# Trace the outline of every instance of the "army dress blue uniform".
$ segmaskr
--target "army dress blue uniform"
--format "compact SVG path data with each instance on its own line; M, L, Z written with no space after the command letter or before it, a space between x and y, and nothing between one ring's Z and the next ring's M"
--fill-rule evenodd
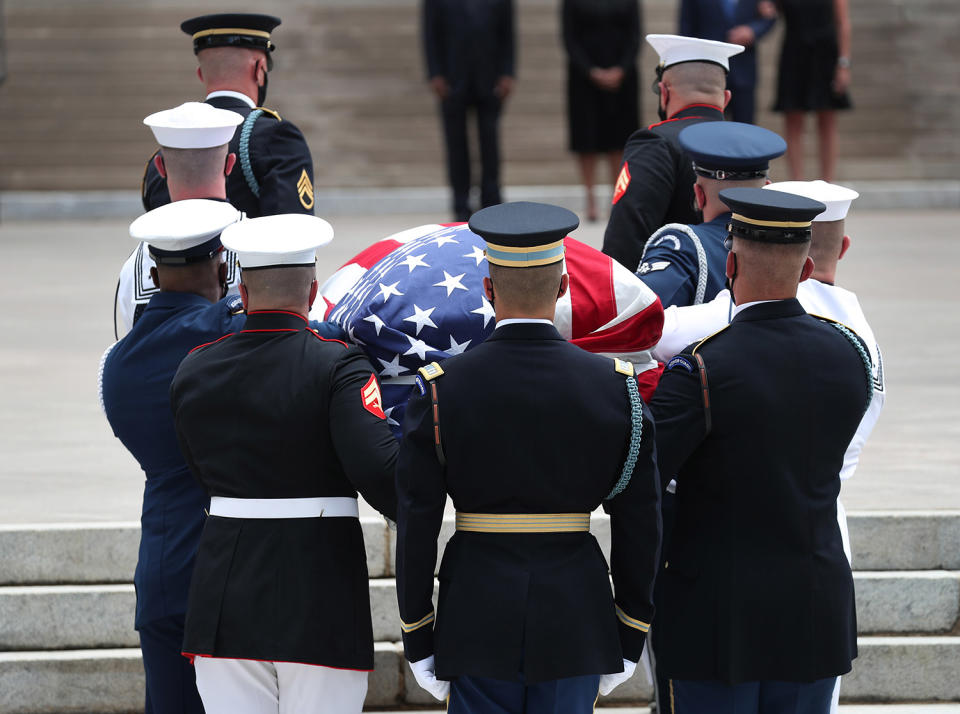
M772 131L741 122L707 122L684 127L678 136L679 145L690 158L706 221L697 225L667 224L647 239L637 273L658 296L665 307L698 304L712 300L725 284L727 226L731 216L729 208L714 194L725 182L754 183L758 189L767 178L770 161L786 152L786 142Z
M204 712L196 690L192 665L180 655L189 586L198 543L209 499L188 468L177 444L169 398L169 387L180 361L196 346L241 328L244 318L239 297L232 297L213 304L201 296L185 293L162 292L153 296L133 329L106 353L102 369L101 397L107 418L115 434L143 468L146 476L141 523L141 538L134 580L137 595L135 627L139 631L146 675L146 714L168 714L172 712Z
M670 700L675 714L713 712L737 705L742 712L827 713L836 675L848 672L857 653L853 580L837 521L836 504L845 452L869 403L871 391L870 361L859 338L841 324L807 314L795 298L739 304L728 328L687 348L671 360L651 404L658 423L657 450L662 480L676 474L676 520L666 560L654 637L658 668L670 679ZM745 195L759 204L781 201L758 189L734 189L721 196ZM782 228L756 222L753 214L744 229L769 234ZM745 200L733 207L735 232L739 216L754 208ZM796 218L780 206L781 226ZM810 225L801 202L794 213ZM781 193L789 199L819 205L809 200Z
M640 658L652 614L652 588L660 537L653 420L638 395L631 365L591 354L566 342L549 320L501 320L491 336L472 350L421 369L407 408L397 470L398 513L397 584L405 653L412 666L435 657L435 677L450 681L450 713L592 711L602 675L621 672ZM487 258L492 262L510 260L521 251L504 236L492 238L485 213L495 216L519 204L506 204L475 213L469 227L487 240ZM457 531L448 543L439 570L440 591L436 612L432 602L437 540L448 494L457 510ZM605 559L589 529L590 512L602 505L611 514L613 595ZM533 255L562 257L562 231L550 250L530 246ZM491 241L514 248L503 252Z
M285 213L314 213L313 165L309 148L300 130L273 110L257 105L251 98L239 92L224 90L209 93L205 101L215 107L236 112L245 118L229 143L229 151L237 156L236 164L227 178L227 199L250 218ZM279 18L251 13L230 13L193 18L181 24L181 29L192 36L195 54L212 47L233 47L259 49L267 55L268 64L272 65L271 54L275 47L268 34L280 23ZM141 188L144 210L150 210L170 202L166 181L158 172L151 157L146 166ZM261 89L261 105L265 96L265 84Z

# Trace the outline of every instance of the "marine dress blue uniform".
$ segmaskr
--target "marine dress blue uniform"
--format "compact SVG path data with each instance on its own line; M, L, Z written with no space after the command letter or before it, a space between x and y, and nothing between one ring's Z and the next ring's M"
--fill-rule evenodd
M695 225L673 223L665 225L650 236L644 248L637 274L659 297L664 307L692 305L710 301L724 288L727 250L725 245L731 213L726 210L708 221ZM767 177L770 160L786 152L786 142L774 132L748 124L736 122L705 122L686 127L678 134L678 143L691 159L693 172L700 178L740 185L748 181L759 183Z
M133 329L111 349L104 359L101 392L105 411L114 433L143 468L146 479L144 490L140 548L134 580L137 594L135 627L139 631L147 681L146 713L204 712L196 689L192 665L181 654L186 601L193 565L209 499L185 463L176 440L168 390L179 363L194 347L241 328L245 318L239 296L212 303L197 294L162 292L153 296Z

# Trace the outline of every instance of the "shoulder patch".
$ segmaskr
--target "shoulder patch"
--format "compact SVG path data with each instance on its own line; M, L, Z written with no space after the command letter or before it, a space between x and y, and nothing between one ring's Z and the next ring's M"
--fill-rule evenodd
M695 354L697 350L709 341L729 328L729 324L723 327L719 330L705 337L697 343L695 347L693 348L692 353Z
M275 118L278 121L282 121L282 119L278 112L265 107L256 107L256 109Z
M642 277L653 272L664 270L671 265L671 261L657 261L653 262L643 262L639 267L636 274L637 276Z
M444 374L443 370L437 362L433 362L418 369L418 374L423 377L425 381L430 381Z
M236 315L243 314L245 311L241 297L239 295L231 297L227 301L227 308L230 315Z
M678 367L684 369L690 373L694 373L695 369L691 361L682 356L675 356L667 363L666 368L668 371Z
M634 376L634 367L632 363L617 358L613 358L614 362L615 371L630 377Z
M364 409L380 419L387 419L382 407L382 398L379 384L375 375L371 373L370 378L361 390L361 396Z
M426 384L422 376L418 374L415 378L415 383L420 392L421 396L426 395Z

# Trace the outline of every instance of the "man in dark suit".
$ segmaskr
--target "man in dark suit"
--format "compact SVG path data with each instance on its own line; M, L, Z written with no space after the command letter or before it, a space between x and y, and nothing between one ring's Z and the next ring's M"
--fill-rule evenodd
M668 695L676 714L734 711L744 714L828 714L836 676L849 672L857 651L853 581L837 520L836 505L845 453L873 394L870 359L860 338L842 324L807 314L796 298L797 284L811 275L814 262L807 256L812 218L826 209L823 203L790 194L751 188L722 190L721 198L732 210L732 247L726 264L735 306L731 325L671 358L651 405L658 423L658 462L663 481L676 476L676 522L666 559L654 637L658 668L670 678Z
M243 221L222 234L223 245L237 252L242 270L240 291L247 313L242 330L195 349L182 361L169 390L177 439L186 462L210 497L210 514L201 534L187 608L183 652L194 659L198 689L208 713L275 714L279 711L360 714L374 657L364 541L358 517L357 491L386 516L395 518L396 498L392 480L398 446L387 425L372 364L357 348L321 336L306 320L318 287L315 277L315 249L332 239L332 228L318 217L280 214Z
M470 351L421 368L406 414L397 471L398 507L397 585L405 651L418 682L440 700L448 694L451 714L592 713L598 692L606 694L631 675L641 655L652 614L652 587L660 541L659 498L654 449L654 426L639 396L631 364L593 355L565 342L551 322L558 298L567 291L568 279L563 270L563 237L578 224L576 216L566 209L540 204L512 203L482 210L471 218L470 229L486 240L490 274L483 283L498 325L488 340ZM439 572L440 592L436 614L432 602L437 539L448 494L457 510L457 532L448 543ZM607 565L589 529L590 513L602 504L611 515L611 568L616 596L611 593Z
M471 176L466 117L471 109L476 112L481 164L480 199L482 208L500 203L498 122L502 106L513 89L515 66L514 10L512 0L423 0L423 37L428 78L432 89L439 99L443 122L449 180L452 190L453 213L456 221L466 221L472 212L469 203Z
M746 48L743 53L731 58L727 84L733 95L726 109L727 118L737 122L753 123L755 114L755 90L757 79L756 42L772 28L776 18L760 15L758 0L682 0L680 8L679 35L728 42L741 45Z
M236 112L244 118L229 144L229 152L237 155L236 167L227 178L227 199L250 218L283 213L313 213L314 199L312 157L303 135L293 123L283 120L277 112L263 107L274 48L270 33L282 22L274 16L245 13L229 13L196 17L181 23L181 29L193 38L193 47L199 64L197 73L207 92L205 101L215 107ZM141 187L144 209L149 210L171 201L157 153L147 163Z
M679 144L678 135L683 128L699 122L723 120L723 110L730 98L730 91L726 89L726 74L731 56L743 51L742 46L673 35L647 35L646 39L660 56L656 83L661 121L631 135L624 148L624 163L616 183L610 216L604 237L602 250L630 270L637 271L645 244L656 229L668 223L694 224L702 222L694 197L695 176L690 158Z

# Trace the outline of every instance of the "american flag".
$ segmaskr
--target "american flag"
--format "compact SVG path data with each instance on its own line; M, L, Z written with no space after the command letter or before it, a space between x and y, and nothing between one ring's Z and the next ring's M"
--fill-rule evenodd
M399 233L375 244L353 258L325 282L321 289L324 315L311 315L334 321L346 330L350 339L365 351L378 371L383 390L383 406L391 426L398 435L404 408L418 368L467 350L489 337L495 326L494 309L483 293L482 280L488 273L483 240L463 224L448 225L430 224ZM649 350L658 342L663 326L663 309L656 295L628 270L595 249L568 237L565 241L570 290L558 303L554 323L562 336L586 350L627 360L636 365L641 393L648 399L659 376L659 369Z

